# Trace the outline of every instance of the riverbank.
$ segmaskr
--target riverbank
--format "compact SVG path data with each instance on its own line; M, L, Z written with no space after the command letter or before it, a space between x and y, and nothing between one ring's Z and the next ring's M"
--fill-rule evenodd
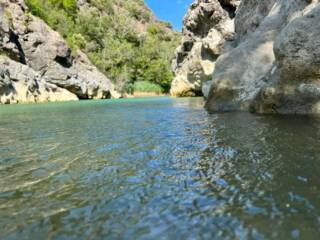
M52 95L56 98L52 97L48 98L39 96L36 98L29 98L17 99L9 101L9 100L3 98L3 101L1 101L2 97L0 95L0 107L1 105L5 105L28 104L36 104L51 103L64 102L87 101L104 100L125 99L143 98L162 97L170 97L170 95L168 94L161 94L154 92L136 92L133 94L121 94L115 91L113 91L111 96L113 97L102 99L97 98L87 99L80 99L76 97L70 98L65 97L61 97L64 95L53 95L53 92Z
M133 97L138 97L136 98L145 97L160 97L169 96L169 94L161 94L154 92L134 92Z

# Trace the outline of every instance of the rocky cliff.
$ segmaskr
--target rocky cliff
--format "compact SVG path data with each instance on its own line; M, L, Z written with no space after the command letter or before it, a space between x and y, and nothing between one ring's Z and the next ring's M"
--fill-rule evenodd
M173 73L171 67L171 61L174 57L174 50L178 45L180 38L180 33L174 31L169 23L158 20L153 13L142 0L56 0L52 1L44 0L25 0L30 12L35 16L39 17L47 23L50 28L54 29L65 39L72 50L80 49L100 71L110 78L118 91L124 94L131 94L135 91L140 91L137 86L143 86L143 90L153 91L158 88L163 92L168 92L170 88L170 84L173 78Z
M114 97L118 97L118 94L113 90L113 86L109 79L96 68L80 50L72 54L72 52L63 38L55 31L50 28L45 22L31 14L23 0L0 0L0 103L36 102L73 100L84 99L100 99Z
M202 86L208 86L208 81L211 81L215 67L215 63L218 57L223 53L228 51L232 46L235 37L234 30L234 19L236 10L240 1L232 0L200 0L194 2L190 7L183 21L183 37L180 45L176 51L176 59L173 64L173 66L176 76L172 83L171 94L175 96L190 96L201 95Z
M182 45L177 52L177 61L176 68L177 76L171 92L175 95L182 95L175 92L197 92L203 86L207 109L211 111L223 111L246 110L261 113L320 113L320 4L318 0L242 0L240 4L236 1L200 0L192 5L185 20L184 40ZM205 68L201 67L202 62L207 61L205 55L194 54L195 47L200 41L202 54L205 47L204 41L210 36L212 32L216 32L213 36L214 40L208 41L212 44L217 43L216 39L220 39L219 51L214 58L209 59L209 64L213 66L205 75ZM226 29L226 22L230 22L230 18L234 23L234 31L227 32L232 38L225 37L222 30ZM193 69L200 69L200 71L193 71ZM206 14L208 11L213 14Z

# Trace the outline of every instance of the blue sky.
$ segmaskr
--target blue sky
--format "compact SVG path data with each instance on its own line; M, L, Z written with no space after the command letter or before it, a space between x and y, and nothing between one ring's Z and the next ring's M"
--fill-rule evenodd
M172 23L172 24L176 30L181 30L182 26L182 20L189 6L193 1L194 0L145 0L145 3L150 7L160 20L168 21Z

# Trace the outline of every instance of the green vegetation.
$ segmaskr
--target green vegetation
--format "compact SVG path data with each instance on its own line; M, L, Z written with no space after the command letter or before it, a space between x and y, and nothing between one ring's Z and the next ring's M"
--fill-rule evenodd
M150 92L160 94L164 91L163 90L158 84L156 84L146 81L136 81L133 86L133 90L136 92Z
M77 6L77 0L25 0L32 14L40 17L61 34L67 41L74 54L78 48L86 53L90 59L99 69L113 80L119 90L129 92L135 89L135 82L149 82L151 86L157 85L163 93L168 91L173 78L173 74L171 70L171 61L173 57L174 50L178 44L180 35L172 30L170 24L155 20L151 12L145 5L143 0L88 0L90 7L86 5ZM150 89L154 90L154 87L146 87L143 89Z

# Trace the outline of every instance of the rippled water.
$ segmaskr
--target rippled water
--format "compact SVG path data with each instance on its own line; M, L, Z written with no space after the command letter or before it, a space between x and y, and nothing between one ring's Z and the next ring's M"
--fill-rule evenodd
M218 114L209 115L202 109L202 99L185 99L153 98L128 100L6 106L0 106L0 239L201 239L320 239L320 122L317 118L261 116L240 113Z

